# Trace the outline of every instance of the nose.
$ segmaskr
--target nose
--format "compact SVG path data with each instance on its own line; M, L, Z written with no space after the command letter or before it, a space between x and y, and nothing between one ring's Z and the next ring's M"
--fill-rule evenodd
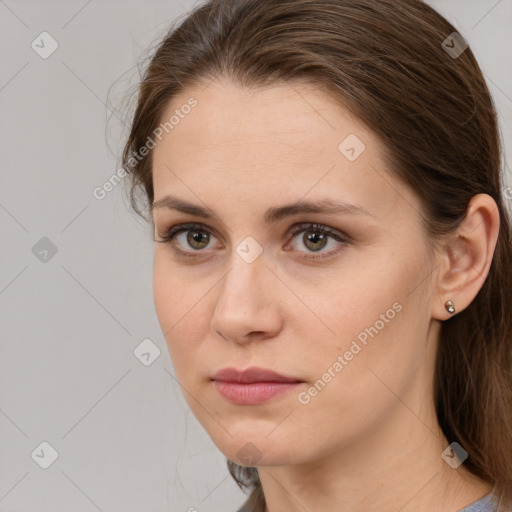
M281 328L282 318L280 306L286 302L279 299L279 292L282 284L267 266L264 259L261 255L253 263L248 263L235 254L233 265L219 285L220 290L210 324L212 330L226 340L238 344L246 344L255 340L262 340L276 336Z

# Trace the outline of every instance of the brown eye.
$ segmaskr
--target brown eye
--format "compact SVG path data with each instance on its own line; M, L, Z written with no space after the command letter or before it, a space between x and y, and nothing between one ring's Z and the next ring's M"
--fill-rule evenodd
M307 231L303 236L304 245L313 251L317 251L323 249L327 245L328 239L328 235L320 234L316 231L312 230L313 231Z
M308 260L317 260L334 256L339 251L335 249L330 251L323 251L331 239L336 242L334 245L346 246L352 240L348 236L341 232L336 232L322 225L309 223L302 223L293 228L291 235L294 236L300 233L304 233L301 239L301 244L309 250L305 251L297 249L294 251L300 253L299 259Z
M175 252L181 256L190 257L195 257L201 252L208 246L213 236L210 231L200 224L184 224L172 226L163 237L162 235L160 240L154 240L157 242L172 246ZM187 236L179 238L182 234Z
M186 239L188 244L195 249L202 250L206 245L207 247L210 237L209 233L203 230L193 229L195 230L188 230Z

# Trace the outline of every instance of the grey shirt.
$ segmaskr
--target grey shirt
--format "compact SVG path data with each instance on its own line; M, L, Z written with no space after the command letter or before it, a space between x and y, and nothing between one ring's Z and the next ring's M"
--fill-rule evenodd
M497 503L494 496L492 492L483 497L464 508L457 512L495 512L497 509Z
M497 503L494 496L492 492L483 497L457 512L495 512L497 509ZM245 512L244 506L236 512ZM512 510L508 511L512 512Z

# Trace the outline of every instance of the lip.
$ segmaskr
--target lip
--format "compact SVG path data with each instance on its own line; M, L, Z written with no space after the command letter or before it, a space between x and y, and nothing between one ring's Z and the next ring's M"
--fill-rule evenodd
M234 404L243 405L256 405L288 392L300 385L304 382L292 377L285 376L271 370L257 367L252 367L245 370L239 370L231 368L225 368L216 373L212 380L215 387L222 396Z
M217 372L212 378L212 380L237 383L241 383L282 382L293 382L297 383L302 381L294 377L285 376L268 369L257 367L251 367L244 370L239 370L232 367L227 367Z

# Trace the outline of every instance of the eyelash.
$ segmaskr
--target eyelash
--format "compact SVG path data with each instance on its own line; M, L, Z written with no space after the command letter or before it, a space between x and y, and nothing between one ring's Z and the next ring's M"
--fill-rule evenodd
M306 231L312 231L319 234L326 235L335 240L343 245L347 245L351 240L349 236L343 233L342 237L325 226L314 223L300 223L292 228L289 234L293 237L299 233ZM183 232L198 230L210 234L214 234L202 224L194 223L176 225L167 230L166 235L160 240L155 240L155 242L172 245L174 238L179 234ZM316 260L325 259L334 256L339 250L327 252L327 255L317 255L313 253L313 255L300 257L300 259L307 260ZM198 254L191 254L190 251L185 251L177 247L173 246L173 250L180 255L189 258L198 258ZM191 251L196 253L203 251Z

